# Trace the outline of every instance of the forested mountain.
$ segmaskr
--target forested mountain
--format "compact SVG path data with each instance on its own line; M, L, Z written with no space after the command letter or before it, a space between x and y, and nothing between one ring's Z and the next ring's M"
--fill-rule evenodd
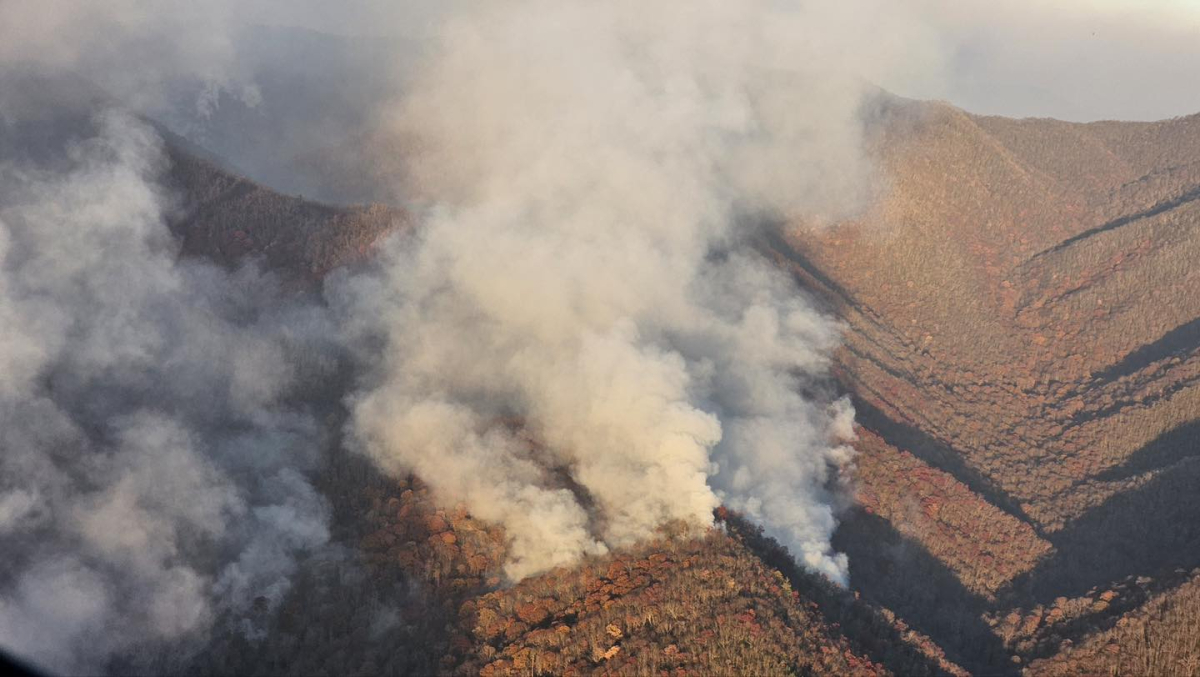
M853 395L860 425L854 505L848 508L834 542L850 559L850 589L842 591L803 571L751 526L723 510L718 528L698 538L679 534L504 587L499 580L504 536L465 513L435 508L419 477L395 485L359 461L331 459L325 488L336 504L340 532L358 549L351 595L316 579L301 587L259 646L219 640L201 663L205 670L266 673L443 671L465 674L704 673L718 666L732 673L1063 674L1193 674L1199 662L1193 568L1200 565L1200 502L1194 490L1200 468L1200 293L1200 116L1149 123L1073 123L974 116L945 104L882 97L873 110L872 149L883 159L890 188L862 218L817 230L798 222L763 240L762 248L845 323L844 343L836 356L838 386ZM174 149L172 177L188 200L177 229L187 251L229 264L249 256L308 280L368 256L379 238L405 220L383 207L340 209L288 199ZM361 599L386 607L371 590L388 590L391 611L367 614Z

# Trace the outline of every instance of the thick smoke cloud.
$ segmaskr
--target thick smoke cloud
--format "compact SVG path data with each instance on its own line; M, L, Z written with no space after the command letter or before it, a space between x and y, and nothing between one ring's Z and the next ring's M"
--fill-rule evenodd
M184 0L116 0L101 2L6 0L0 7L0 64L73 72L97 84L125 106L138 110L161 108L166 99L166 85L183 76L202 85L204 94L192 102L199 110L209 111L214 97L223 89L253 101L255 91L236 61L231 28L236 20L236 4L228 2L195 3Z
M313 364L323 330L319 313L271 299L270 282L247 270L233 276L198 263L176 263L176 246L162 218L172 205L157 183L165 164L157 134L144 124L122 113L99 114L81 142L16 163L17 152L0 163L0 388L0 640L5 648L52 670L75 674L101 672L112 658L149 643L195 638L222 615L236 622L259 596L278 603L300 556L328 540L327 507L303 474L315 461L325 434L309 414L284 402L303 385L295 365ZM12 118L1 120L9 132L30 129Z
M0 65L20 62L71 69L102 86L124 105L147 113L259 180L285 191L337 202L406 200L396 180L406 147L391 136L387 123L389 94L405 87L430 35L446 16L459 15L480 4L463 0L347 0L211 0L201 3L172 0L141 1L7 0L0 5ZM804 3L811 25L823 27L802 37L826 60L810 64L814 70L847 69L896 94L921 98L941 98L979 113L1060 117L1075 120L1110 118L1151 119L1200 112L1200 96L1187 84L1200 66L1200 11L1193 0L1066 0L1054 3L911 0L901 3L854 0L835 3Z
M360 390L349 398L355 440L388 472L417 472L447 501L464 500L478 517L503 524L512 540L508 574L515 579L650 536L668 522L703 527L720 502L745 511L784 541L809 568L844 581L847 562L829 547L854 413L824 387L839 328L755 249L760 234L777 222L819 225L855 213L887 186L864 149L859 110L869 82L903 94L941 96L983 111L1075 117L1143 117L1189 112L1185 68L1195 62L1195 42L1177 37L1181 14L1135 20L1084 2L1052 10L1030 3L854 2L502 0L495 2L260 0L245 2L7 0L0 2L0 71L73 72L131 111L157 117L274 184L325 198L408 200L424 209L420 228L392 244L372 273L342 277L329 296L362 369ZM252 269L232 274L178 258L164 219L174 206L157 184L166 165L156 135L131 116L108 112L77 142L45 164L0 140L0 560L0 644L55 670L96 671L144 646L200 635L221 617L239 621L256 596L279 601L299 560L328 540L327 507L306 478L328 436L303 397L321 376L335 336L324 310L286 300ZM59 102L0 87L0 125L6 133ZM1117 88L1067 56L1126 69ZM1031 96L992 96L997 82L1038 81ZM1010 51L1015 35L1040 39ZM1096 26L1098 48L1078 26Z
M865 152L859 111L867 89L856 73L887 60L888 46L832 44L822 35L844 17L779 2L528 2L493 3L452 17L395 110L390 126L410 147L409 184L431 207L417 235L394 244L376 278L346 283L346 321L365 348L374 381L353 403L355 433L386 469L417 472L448 501L465 501L475 515L502 523L512 541L507 573L516 579L651 536L666 523L706 526L721 501L750 513L789 545L808 567L844 582L847 562L830 548L839 471L850 462L851 412L846 401L831 401L820 389L839 328L754 249L755 238L776 219L802 218L814 224L847 216L867 204L879 183Z

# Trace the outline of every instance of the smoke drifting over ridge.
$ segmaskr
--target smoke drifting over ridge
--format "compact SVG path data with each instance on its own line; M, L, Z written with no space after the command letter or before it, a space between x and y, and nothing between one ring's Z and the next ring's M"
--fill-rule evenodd
M523 0L440 10L427 59L379 66L404 72L405 89L372 114L388 134L408 142L408 194L426 205L427 217L413 236L393 242L374 270L333 284L329 299L361 367L362 390L351 397L354 435L385 470L417 473L447 501L465 500L476 516L503 524L512 540L508 574L516 579L646 537L670 521L703 527L720 501L751 514L812 569L844 582L847 562L828 546L853 413L821 388L839 328L754 250L755 237L769 224L795 218L816 224L855 213L880 185L862 145L862 83L913 59L921 28L874 1L836 9L775 2L555 3ZM165 162L153 131L132 117L110 112L49 166L5 156L0 204L0 319L8 330L0 339L0 540L12 555L0 568L0 644L63 671L96 670L141 646L200 634L227 610L235 616L257 595L280 599L298 559L328 539L325 503L304 478L327 434L299 398L333 341L326 309L284 300L251 270L232 275L195 262L180 262L163 220L172 206L157 184ZM17 1L0 5L2 36L2 64L77 70L141 113L159 109L167 82L188 77L205 83L196 108L205 115L221 90L253 103L256 90L231 46L232 4L121 3L102 12ZM11 125L31 106L0 95L0 123ZM884 40L856 30L862 13L894 28ZM253 16L289 16L269 2L255 4Z
M513 543L507 573L515 579L648 537L669 521L706 526L720 501L746 511L787 544L808 567L844 583L847 561L830 548L838 470L850 463L851 410L819 393L839 328L751 246L765 223L799 217L815 223L847 216L867 203L877 182L864 149L859 111L866 89L823 37L830 18L789 3L600 3L531 1L492 4L451 17L394 113L393 128L411 146L410 183L431 205L428 220L412 239L394 243L375 279L349 281L346 323L387 346L368 371L376 381L354 402L354 429L372 455L391 471L415 470L449 501L465 501L475 515L504 524ZM539 443L532 446L508 426L514 416ZM866 49L859 58L884 58Z
M240 43L254 23L378 38L388 45L355 53L326 82L366 68L379 84L339 87L349 100L290 119L287 153L324 160L343 139L333 174L358 163L371 184L328 193L412 199L426 210L418 232L391 243L372 272L343 276L329 291L330 309L287 298L253 270L230 273L178 257L164 221L173 204L158 184L165 160L153 130L128 114L108 112L47 159L17 153L4 136L62 103L45 93L0 86L0 546L0 645L60 671L98 671L146 647L202 635L219 617L238 620L254 596L281 599L299 562L329 539L325 501L305 479L328 435L305 399L344 340L359 358L361 388L348 397L357 442L388 472L416 471L448 502L464 500L477 516L503 524L512 540L508 575L518 578L644 538L670 522L704 526L720 502L750 513L813 570L844 581L846 559L829 548L854 414L822 387L839 328L755 250L756 237L773 223L821 224L854 213L883 188L861 139L864 83L1026 114L1149 116L1188 111L1191 91L1177 86L1197 45L1174 15L1133 21L1123 13L1080 22L1097 3L987 5L939 1L889 2L657 2L361 0L159 1L6 0L0 3L0 77L12 67L82 75L134 112L181 124L207 120L223 104L268 109ZM995 81L1025 82L1031 72L1041 76L1036 91L996 96ZM1141 97L1107 85L1116 64L1143 88ZM404 182L380 168L382 154L404 154ZM1012 50L1010 36L1041 36L1041 48ZM266 126L298 99L284 97L263 113ZM302 54L282 30L277 59ZM244 165L265 173L291 169L269 159ZM300 70L337 69L311 58ZM1069 103L1047 109L1048 91Z
M326 502L305 479L326 434L305 409L284 404L299 388L298 364L311 371L323 331L319 312L272 299L271 284L249 269L232 276L200 263L176 263L176 246L162 219L171 202L157 184L165 163L156 132L126 114L102 113L81 142L44 154L48 161L0 162L0 418L0 645L49 669L74 674L102 671L111 659L156 642L195 640L219 617L241 618L258 595L277 603L287 591L298 557L325 544L328 534Z

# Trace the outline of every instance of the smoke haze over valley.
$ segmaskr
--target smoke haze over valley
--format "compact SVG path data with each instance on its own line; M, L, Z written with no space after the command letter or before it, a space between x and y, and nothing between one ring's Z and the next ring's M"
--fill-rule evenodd
M627 673L1040 674L1186 672L1199 605L1200 505L1189 495L1197 446L1200 124L1193 115L1160 122L1067 122L979 115L1149 120L1200 112L1190 81L1200 70L1200 10L1183 1L1141 11L1128 3L744 2L513 0L494 2L8 2L0 4L0 545L0 650L50 673L558 674L570 669ZM1161 522L1153 535L1125 523L1136 514Z

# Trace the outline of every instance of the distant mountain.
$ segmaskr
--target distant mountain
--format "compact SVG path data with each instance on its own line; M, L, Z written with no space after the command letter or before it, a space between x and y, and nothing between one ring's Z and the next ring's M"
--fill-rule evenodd
M277 193L255 182L228 172L177 145L171 145L168 150L172 166L166 183L182 197L181 209L170 225L181 241L183 254L203 256L225 265L233 265L250 257L261 261L267 269L279 272L289 279L301 283L315 283L336 267L365 260L378 240L385 234L405 224L408 218L403 212L380 205L340 207L327 205Z
M163 124L150 121L162 137L168 164L162 183L174 202L168 225L179 238L183 255L206 257L227 266L253 258L295 284L311 286L334 268L365 259L372 247L383 235L409 222L403 210L376 205L335 206L281 193L238 174L229 159L172 132ZM0 78L0 158L25 167L56 168L70 162L65 148L96 135L96 113L114 104L106 94L88 83L72 77L24 70L5 70Z

